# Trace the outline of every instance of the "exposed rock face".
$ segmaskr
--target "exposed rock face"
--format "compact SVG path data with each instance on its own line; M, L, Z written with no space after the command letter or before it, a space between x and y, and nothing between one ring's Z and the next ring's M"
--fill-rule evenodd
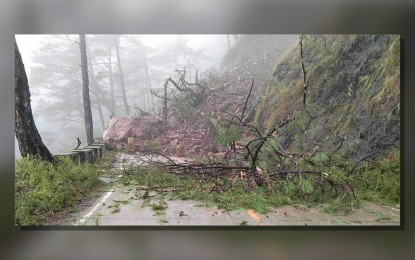
M152 139L152 136L160 134L163 132L163 122L160 117L152 116L145 116L129 115L131 116L119 117L111 119L106 130L104 131L103 138L106 149L112 149L119 148L121 144L126 144L129 138L146 139Z
M290 125L285 125L282 131L287 131L281 138L281 143L284 148L295 147L312 152L315 147L324 143L324 150L333 151L339 146L343 137L347 138L338 153L358 161L366 155L378 150L397 146L400 141L400 107L399 36L395 35L324 35L328 43L326 51L323 42L319 43L313 40L305 41L304 48L308 50L304 55L305 64L309 86L307 97L307 109L316 116L315 120L308 121L308 115L303 122L298 116ZM271 128L283 118L291 108L301 104L303 93L303 74L299 59L300 51L298 43L279 63L274 71L272 84L257 106L256 124L265 127ZM384 64L396 64L389 67ZM325 59L330 62L322 63Z

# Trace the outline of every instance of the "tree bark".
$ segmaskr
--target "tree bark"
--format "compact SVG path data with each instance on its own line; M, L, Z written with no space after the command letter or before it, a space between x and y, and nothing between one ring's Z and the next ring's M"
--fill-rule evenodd
M123 80L123 75L120 58L119 47L119 41L117 38L115 45L116 52L117 58L118 67L119 71L120 82L122 93L126 115L130 115L130 112L129 107L127 101L125 88Z
M53 162L54 158L48 149L44 144L38 131L33 118L30 101L30 94L27 76L25 70L23 62L16 41L15 44L15 132L22 158L31 155L35 156L38 155L41 159L49 162Z
M92 114L90 102L89 91L89 86L88 69L86 49L85 34L81 34L79 35L80 39L81 62L82 71L83 91L83 99L84 111L85 125L87 140L87 144L91 146L94 142L93 133L93 127Z

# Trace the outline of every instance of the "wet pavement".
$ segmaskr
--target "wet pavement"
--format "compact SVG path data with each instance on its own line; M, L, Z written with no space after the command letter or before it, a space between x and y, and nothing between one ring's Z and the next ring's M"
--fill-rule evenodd
M118 181L122 176L110 172L105 176L101 177L102 181L110 185L109 189L91 206L83 212L73 221L68 224L73 225L126 226L153 226L157 225L170 226L174 225L187 226L228 226L243 225L288 226L400 226L400 207L379 206L369 202L363 202L360 207L347 214L331 214L323 211L324 204L312 206L294 205L287 205L275 208L267 214L260 214L251 209L245 209L226 211L209 202L189 200L182 200L164 195L160 192L151 191L147 199L142 199L146 186L129 185L125 186ZM121 155L117 161L121 162L123 158L134 164L142 164L132 155ZM113 165L118 168L120 164Z

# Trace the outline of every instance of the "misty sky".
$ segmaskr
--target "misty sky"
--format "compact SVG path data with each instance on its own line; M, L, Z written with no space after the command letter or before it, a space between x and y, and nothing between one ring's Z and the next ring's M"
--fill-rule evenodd
M172 43L180 36L188 39L188 45L193 48L206 50L205 54L209 58L204 63L204 67L208 68L212 66L218 66L221 58L227 48L227 44L226 35L139 35L140 38L144 45L155 47L166 45ZM29 81L29 86L30 88L31 67L37 65L32 62L31 56L42 46L42 41L45 41L47 35L16 35L16 41L20 51ZM46 131L59 131L60 127L59 125L53 125L43 119L42 116L35 117L35 122L39 132ZM41 97L32 94L31 101L32 110L35 112L37 103ZM17 140L15 137L15 158L20 157L20 152L18 148Z

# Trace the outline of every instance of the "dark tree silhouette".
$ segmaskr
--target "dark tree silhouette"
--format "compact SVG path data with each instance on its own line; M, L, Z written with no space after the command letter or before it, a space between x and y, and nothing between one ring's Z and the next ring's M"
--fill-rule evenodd
M89 91L88 67L87 63L86 44L85 40L85 36L84 34L80 34L80 39L81 61L82 72L83 90L83 98L84 112L85 124L87 140L88 145L92 145L94 141L93 136L93 129L92 114L90 102Z
M43 143L40 135L35 124L31 109L29 85L23 62L16 41L15 42L15 131L18 142L20 152L23 157L30 155L38 155L43 160L53 162L54 158L48 149Z

